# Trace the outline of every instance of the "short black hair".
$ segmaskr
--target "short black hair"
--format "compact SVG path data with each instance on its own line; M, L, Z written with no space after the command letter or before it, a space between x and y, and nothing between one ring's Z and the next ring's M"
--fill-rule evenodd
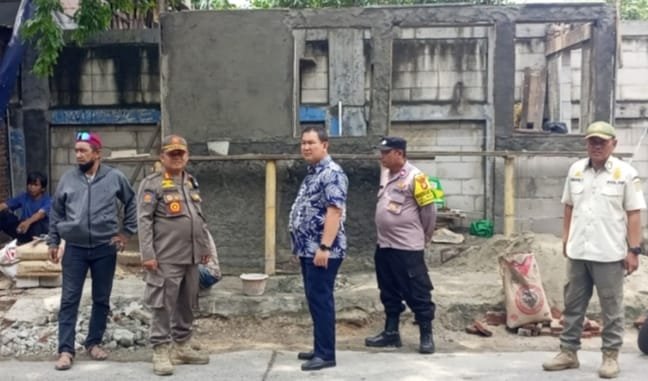
M35 172L30 172L27 177L27 185L34 184L38 181L40 184L42 188L46 188L48 180L46 175L38 171L33 171Z
M301 136L303 137L304 134L308 132L316 132L320 141L323 142L328 142L329 138L327 130L322 126L318 125L310 125L312 126L307 126L302 129Z

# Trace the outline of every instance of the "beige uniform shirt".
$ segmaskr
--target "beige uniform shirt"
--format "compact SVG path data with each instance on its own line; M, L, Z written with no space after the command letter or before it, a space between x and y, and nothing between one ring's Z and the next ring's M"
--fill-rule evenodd
M377 229L377 243L379 247L416 251L423 250L426 244L432 237L436 220L436 211L432 196L417 200L415 196L415 191L417 180L431 192L431 187L426 176L419 170L407 161L400 172L392 175L386 170L382 173L375 216L375 221Z
M143 261L154 259L161 263L178 264L199 264L202 256L209 256L212 251L210 247L210 238L204 216L201 207L202 200L196 183L192 176L186 173L174 178L163 173L153 173L145 178L140 185L137 201L138 209L138 225L140 249Z
M579 160L570 167L564 188L562 203L573 206L572 218L566 250L569 258L579 260L587 260L599 262L613 262L623 260L627 254L627 211L645 209L646 205L637 171L627 163L614 157L610 157L602 170L597 172L590 165L589 159Z

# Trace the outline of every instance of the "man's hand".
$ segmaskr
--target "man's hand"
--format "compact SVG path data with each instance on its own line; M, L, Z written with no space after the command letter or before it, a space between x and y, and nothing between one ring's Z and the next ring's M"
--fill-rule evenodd
M111 239L111 244L116 247L118 252L123 252L126 246L128 239L124 234L120 233L119 233Z
M142 266L145 270L154 271L158 269L158 264L157 260L154 259L150 259L152 260L149 260L142 262Z
M328 259L330 255L330 253L327 249L326 251L319 249L317 249L314 257L313 262L316 267L322 267L327 268L328 264Z
M31 224L28 220L24 220L18 225L16 229L17 233L21 234L26 233L29 229Z
M201 258L201 264L206 265L208 264L210 259L210 255L203 255Z
M60 258L59 257L58 255L59 249L60 248L52 246L48 248L48 254L50 261L52 261L54 263L58 263Z
M624 260L624 267L626 271L626 275L630 275L631 274L637 270L639 266L639 260L638 255L630 252L628 252Z

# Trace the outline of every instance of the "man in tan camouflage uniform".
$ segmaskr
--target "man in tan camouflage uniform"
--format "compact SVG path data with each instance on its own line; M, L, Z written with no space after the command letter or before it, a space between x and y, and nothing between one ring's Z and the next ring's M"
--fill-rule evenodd
M151 326L150 341L153 346L153 370L156 375L169 375L174 373L174 364L207 364L210 357L193 350L190 343L193 318L192 308L197 304L199 278L198 265L207 263L210 257L210 238L201 207L201 199L197 181L184 170L189 159L186 139L172 134L163 140L160 158L164 170L148 175L141 183L138 194L138 219L140 248L145 275L145 302L151 307L153 314Z

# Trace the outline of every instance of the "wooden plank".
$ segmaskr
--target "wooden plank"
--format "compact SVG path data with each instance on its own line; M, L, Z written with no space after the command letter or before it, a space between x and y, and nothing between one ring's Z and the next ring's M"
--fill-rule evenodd
M544 108L546 88L546 69L538 70L529 68L525 68L523 86L522 113L520 129L532 129L541 130L544 112Z
M562 54L558 53L547 58L547 93L548 117L550 121L560 121L561 115L561 68Z
M555 36L548 36L545 46L545 54L548 56L559 52L565 49L571 48L590 40L592 35L592 27L591 23L587 23L576 26L572 29L566 30Z
M593 120L592 110L593 102L591 72L592 64L591 66L592 51L591 42L590 42L582 46L581 59L581 83L580 106L580 112L579 125L580 131L584 131Z
M365 65L363 35L362 30L358 29L333 29L329 33L329 106L337 106L341 100L343 107L352 106L364 106L365 100Z

